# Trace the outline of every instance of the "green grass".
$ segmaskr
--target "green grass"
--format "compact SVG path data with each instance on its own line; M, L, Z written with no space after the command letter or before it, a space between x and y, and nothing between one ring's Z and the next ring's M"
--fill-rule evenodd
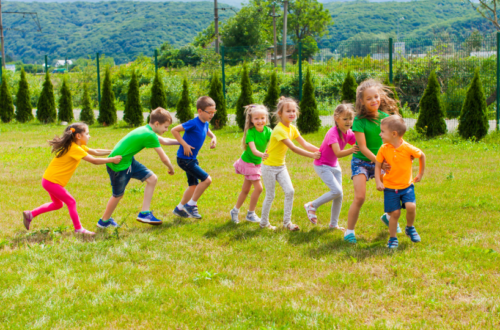
M491 134L484 142L471 143L449 135L440 139L412 141L427 154L428 167L422 183L417 184L416 191L418 204L416 226L422 238L421 244L413 244L404 235L400 235L400 247L395 251L387 251L388 230L378 219L383 209L383 197L371 181L356 230L359 245L353 246L343 242L341 233L328 231L329 205L318 210L320 224L314 228L306 219L302 205L327 190L315 173L310 160L288 152L287 164L295 187L293 219L301 228L301 232L265 231L250 223L231 224L227 213L235 202L243 178L233 173L232 163L240 156L239 141L242 135L232 127L218 133L219 143L216 150L202 149L199 162L212 176L213 184L199 202L200 211L204 217L201 221L175 219L171 213L186 185L185 175L179 169L171 178L153 150L144 150L136 158L160 176L151 207L165 222L163 226L151 227L134 221L142 201L142 183L132 181L114 219L125 224L118 230L99 231L95 239L87 240L75 235L66 208L36 217L30 234L23 228L21 211L39 206L50 199L39 183L51 157L46 141L64 130L61 126L0 124L0 305L0 329L45 328L287 329L491 329L500 327L500 214L499 184L500 134ZM105 168L82 162L67 187L76 199L83 226L94 230L111 192ZM89 147L112 148L130 129L91 127ZM353 197L349 160L343 158L341 165L344 171L344 202L340 224L345 226L347 213ZM271 224L281 225L284 196L279 188L271 213ZM318 146L326 133L324 129L305 137ZM168 155L175 161L176 148L165 148Z

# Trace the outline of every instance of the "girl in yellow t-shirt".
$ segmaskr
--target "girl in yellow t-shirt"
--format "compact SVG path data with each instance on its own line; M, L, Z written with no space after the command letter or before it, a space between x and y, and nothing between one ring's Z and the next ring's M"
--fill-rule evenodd
M298 105L293 99L281 97L277 106L277 110L273 115L279 121L272 133L269 146L267 151L268 157L264 162L262 168L262 176L263 182L266 188L266 195L262 209L262 216L260 226L262 228L277 229L269 223L269 215L271 206L274 199L276 182L281 186L285 193L284 214L284 228L293 231L299 230L299 227L291 222L291 218L293 203L294 189L288 172L285 163L286 152L289 148L297 154L315 159L319 159L321 155L318 148L305 141L297 129L292 123L299 115ZM297 140L304 149L302 149L294 145L293 140Z
M56 156L51 162L43 175L42 186L49 194L52 201L41 206L31 211L23 211L23 223L28 231L30 228L30 224L34 217L47 212L57 210L63 207L63 203L67 205L76 233L94 235L95 233L82 228L76 208L76 202L69 192L64 188L73 174L82 159L83 159L95 165L110 163L118 164L121 160L121 156L106 158L95 158L89 155L100 156L105 156L110 154L111 150L94 149L90 149L86 146L90 137L88 126L83 123L74 123L66 128L62 137L56 137L48 142Z

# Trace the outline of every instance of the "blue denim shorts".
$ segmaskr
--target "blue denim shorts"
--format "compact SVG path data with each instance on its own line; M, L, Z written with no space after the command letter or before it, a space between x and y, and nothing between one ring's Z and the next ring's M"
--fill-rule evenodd
M367 182L368 181L375 177L375 163L371 162L364 161L360 159L356 158L353 157L351 161L351 172L352 170L351 180L352 180L354 176L361 174L365 174Z
M117 172L113 171L110 167L106 166L111 181L112 191L113 197L119 197L124 195L125 189L131 178L137 179L143 182L153 175L154 173L142 164L137 161L133 158L131 164L129 168L125 170Z
M186 172L188 184L189 186L193 186L198 185L199 181L204 182L210 175L204 171L199 165L198 159L186 159L177 157L177 163L180 168Z
M405 203L416 203L416 199L414 189L414 185L412 184L407 188L398 190L386 188L384 190L384 212L389 213L401 209L401 208L405 209Z

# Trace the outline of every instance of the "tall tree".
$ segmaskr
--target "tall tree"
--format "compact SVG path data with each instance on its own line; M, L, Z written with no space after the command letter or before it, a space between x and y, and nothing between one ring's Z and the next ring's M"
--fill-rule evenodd
M210 87L209 96L215 101L216 105L217 112L214 116L211 121L212 127L215 129L221 129L227 125L227 111L226 104L223 92L223 88L222 83L218 75L216 70L213 75L211 80Z
M17 121L23 123L27 122L33 119L32 107L30 94L29 87L24 69L23 67L21 70L21 75L19 83L19 86L16 98L16 114L15 116Z
M317 40L328 32L328 27L333 23L332 18L328 10L324 8L322 3L320 3L316 0L296 0L291 2L290 0L288 10L289 14L287 24L291 34L292 34L292 39L296 42L300 41L310 36Z
M183 123L188 121L194 118L194 115L191 109L191 107L189 97L189 91L187 78L184 78L183 85L183 91L182 89L181 97L177 105L176 114L176 118L180 121L178 122Z
M302 99L300 103L300 111L301 113L297 120L297 125L301 133L310 133L318 131L321 126L321 120L320 120L314 93L314 88L310 71L308 68L306 75L305 80L303 87Z
M497 30L500 30L500 24L498 16L498 10L500 6L500 0L468 0L468 1L474 9L482 15L482 16L493 24Z
M225 47L248 47L260 45L262 41L261 23L262 19L261 9L255 6L244 6L236 15L228 19L225 23L221 33L221 38Z
M159 107L166 109L167 108L167 104L166 95L163 83L161 78L160 77L158 72L156 72L151 89L150 107L151 111Z
M57 115L55 103L55 99L53 90L53 86L48 72L46 72L45 79L38 103L37 107L37 111L36 115L38 120L43 123L51 123L56 121Z
M130 125L136 127L142 124L144 119L143 118L142 108L140 100L139 83L138 85L137 76L135 70L132 73L131 79L129 83L127 95L127 100L125 106L123 119Z
M105 126L109 126L115 124L117 120L117 115L115 103L115 97L112 88L111 76L109 67L107 67L105 73L103 84L101 100L99 107L99 114L97 120L99 123Z
M478 69L476 71L474 77L468 90L466 96L459 119L458 131L461 136L466 139L474 138L478 140L482 139L488 133L489 125L487 109L483 87L480 78Z
M14 115L14 109L13 100L8 87L7 76L6 74L3 74L2 81L0 88L0 118L4 123L8 123L13 119Z
M59 110L58 117L59 121L65 121L69 123L73 121L74 117L73 112L73 108L71 92L68 86L65 77L60 90L59 106Z
M447 133L447 128L445 120L445 113L444 108L441 102L440 93L440 86L437 77L436 72L432 71L428 80L428 84L420 101L420 111L416 126L418 130L425 132L427 137L433 137Z
M82 105L82 109L80 115L80 121L84 122L88 125L93 125L95 120L94 116L94 112L92 108L91 102L88 91L88 87L87 84L84 84L83 87L82 102L81 100Z
M263 103L268 109L270 113L269 124L273 129L276 125L272 119L273 118L272 113L276 111L277 104L280 97L280 89L278 85L277 78L277 74L275 70L271 75L269 84L267 89L267 93L264 99Z
M241 92L236 104L236 121L238 126L243 130L245 123L245 106L249 105L254 103L252 94L253 94L250 80L248 70L246 65L243 65L243 69L241 77Z

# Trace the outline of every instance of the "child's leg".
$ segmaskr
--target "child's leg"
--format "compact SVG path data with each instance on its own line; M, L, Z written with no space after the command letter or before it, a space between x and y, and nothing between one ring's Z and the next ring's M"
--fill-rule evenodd
M63 187L59 185L45 180L43 187L48 191L50 195L61 201L67 205L71 219L73 223L75 230L81 229L82 228L77 211L76 205L76 201L67 190Z
M240 209L240 208L246 199L250 191L252 185L252 181L247 180L245 179L243 184L242 189L238 197L236 205L235 204L236 209Z
M210 185L212 182L212 180L210 176L208 176L205 180L201 182L197 185L191 198L192 201L198 201L201 196L204 192Z
M321 179L327 186L330 190L312 202L312 206L316 209L322 205L331 201L336 198L336 196L338 193L338 189L335 178L330 166L319 166L313 165L316 172Z
M253 181L248 181L252 183L253 183L254 189L253 193L252 193L250 202L249 209L250 212L254 212L260 196L263 190L263 188L262 184L260 180L257 180Z
M145 180L146 184L146 186L144 190L144 198L142 208L141 210L142 212L150 210L150 206L155 187L158 179L156 175L154 174L149 177L149 178Z
M261 221L260 226L265 227L269 225L269 215L273 200L275 196L276 178L275 167L263 165L262 168L262 176L263 182L266 188L266 195L263 204L262 208Z
M396 237L397 235L397 228L398 222L401 212L401 210L398 210L388 213L390 215L389 224L389 229L390 237Z
M57 198L56 198L54 194L51 193L52 189L52 185L54 185L54 184L44 179L42 181L42 187L48 192L50 197L52 201L51 203L46 203L31 211L32 216L35 217L41 214L52 211L60 209L63 207L63 202Z
M285 196L284 209L284 217L283 221L285 227L291 222L292 211L293 207L294 189L292 184L291 179L287 170L285 166L284 170L280 171L276 177L276 180L282 188L284 192Z
M185 191L181 200L181 204L184 205L188 203L191 198L192 198L197 186L198 185L190 185Z
M354 230L357 221L359 216L359 212L365 200L366 192L366 183L367 179L364 174L360 174L353 177L354 193L354 197L353 202L349 208L348 217L348 223L347 230Z
M123 195L116 197L112 196L108 201L105 212L104 213L102 217L102 220L106 221L106 220L110 219L115 210L118 205L120 201L123 197Z
M405 202L406 214L407 226L410 227L411 227L415 224L414 223L416 216L416 204L414 203L407 202L406 204Z
M334 176L334 180L335 192L331 187L331 193L335 195L332 205L331 210L331 214L330 227L337 227L338 225L339 217L342 205L343 198L342 181L342 172L339 167L335 167L331 170Z

